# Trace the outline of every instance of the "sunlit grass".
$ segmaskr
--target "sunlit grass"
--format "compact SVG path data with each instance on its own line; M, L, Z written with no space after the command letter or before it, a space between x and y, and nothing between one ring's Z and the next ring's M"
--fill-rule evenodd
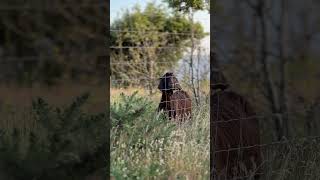
M204 104L199 107L194 106L193 110L192 117L188 122L179 126L175 123L169 121L161 114L156 113L157 104L160 100L154 101L153 99L159 98L158 95L152 96L146 96L145 91L139 91L136 95L137 97L131 99L133 101L123 102L120 93L122 92L130 97L126 99L130 99L131 92L138 89L117 90L113 89L111 98L114 104L112 106L118 107L117 112L124 114L117 117L126 123L124 128L120 128L113 126L111 132L111 175L116 179L209 179L209 104ZM146 107L140 115L125 115L126 112L131 110L121 111L119 109L130 106L125 103L131 104L135 101L141 101L136 99L142 97L146 100L147 104L137 103L129 109L139 109Z
M145 89L140 87L128 87L126 88L111 88L110 91L111 102L114 102L118 100L121 93L125 94L126 95L130 95L137 91L139 95L143 97L147 97L151 100L155 102L159 102L161 98L161 93L160 91L156 91L152 94L150 95L148 91L148 90Z

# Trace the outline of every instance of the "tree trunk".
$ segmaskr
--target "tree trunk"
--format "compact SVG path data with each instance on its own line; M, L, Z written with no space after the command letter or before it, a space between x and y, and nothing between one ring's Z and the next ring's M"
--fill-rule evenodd
M267 28L268 28L265 15L265 1L263 0L259 0L258 7L257 5L256 10L259 21L261 33L261 40L259 44L260 48L259 57L261 65L261 71L263 79L263 85L266 90L266 97L270 104L270 109L273 114L278 113L278 110L276 102L275 93L273 87L273 83L270 74L267 62L268 55L267 52L268 45ZM275 124L276 132L277 139L280 140L281 139L283 134L281 126L280 119L276 116L272 116Z
M149 82L149 94L151 95L153 93L153 89L154 73L154 62L153 58L150 58L149 61L149 79L150 77Z
M201 104L200 93L200 62L202 55L201 47L199 47L198 50L197 66L197 90L198 100L199 104Z
M194 79L194 61L193 63L194 55L195 46L194 31L194 13L192 9L191 10L190 14L191 28L191 45L190 60L189 64L190 70L191 81L192 89L195 99L196 105L199 105L198 96L196 92L196 89Z
M280 104L279 112L281 113L282 121L282 127L283 135L287 137L289 137L289 127L288 120L289 122L288 111L286 93L286 65L288 57L288 30L288 4L287 0L282 0L281 3L281 20L279 32L279 42L280 40L279 46L280 64L279 69L280 75L279 96L279 106Z

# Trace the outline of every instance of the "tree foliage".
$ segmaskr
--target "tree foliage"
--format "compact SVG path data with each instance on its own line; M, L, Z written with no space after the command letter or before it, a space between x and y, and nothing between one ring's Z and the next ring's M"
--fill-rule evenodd
M105 172L106 160L106 152L108 141L106 134L107 124L105 113L95 114L86 113L82 110L82 106L88 102L89 94L85 94L75 99L70 105L63 108L53 107L41 98L35 99L32 105L32 114L21 123L6 128L2 127L0 130L2 133L0 147L0 156L2 160L0 164L0 178L25 180L32 179L71 179L83 179L87 176L93 174L97 171Z
M182 56L187 47L190 47L190 40L191 22L182 15L176 12L171 12L164 7L159 6L153 3L149 3L144 10L141 10L139 6L134 7L131 11L127 10L122 16L111 24L111 30L115 30L111 32L111 45L117 48L112 48L111 55L112 61L116 63L121 62L129 63L126 65L112 65L112 75L117 79L137 78L138 79L150 77L150 71L156 70L153 74L155 76L162 74L164 69L168 69L176 65L175 64ZM204 35L203 28L200 23L195 23L195 34L197 39L201 39ZM156 64L156 68L149 63L165 62L163 61L169 62L167 63ZM133 82L122 82L129 84Z
M173 8L181 12L187 13L191 11L190 10L196 11L199 10L205 10L205 9L209 10L210 8L210 0L163 0L169 4L169 7Z

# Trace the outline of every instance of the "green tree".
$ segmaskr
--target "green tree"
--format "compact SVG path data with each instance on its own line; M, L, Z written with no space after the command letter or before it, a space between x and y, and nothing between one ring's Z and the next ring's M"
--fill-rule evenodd
M189 13L191 9L192 10L194 11L201 10L205 10L205 9L209 10L210 8L210 1L208 0L163 0L168 3L170 7L175 9L179 11L181 11L185 13Z
M170 11L164 7L157 5L153 3L149 3L143 11L137 4L131 11L127 10L122 16L111 24L111 59L114 63L112 66L112 75L114 79L123 79L121 85L140 84L148 79L151 80L146 82L154 82L153 78L161 76L164 70L174 67L177 61L182 58L183 53L186 49L186 48L191 46L190 37L190 32L192 24L189 20L179 13ZM196 37L194 38L200 39L204 36L203 27L198 23L194 23ZM165 61L169 63L158 63ZM137 81L132 81L132 79L137 79ZM152 88L152 83L150 85Z
M191 30L190 28L191 38L191 47L189 63L190 73L191 85L192 91L193 89L193 94L195 98L196 104L199 105L200 101L199 95L200 91L200 86L195 84L194 62L194 57L196 46L199 45L199 41L197 42L195 38L196 31L196 27L194 21L194 13L197 11L201 10L210 9L210 6L209 1L203 0L164 0L164 2L167 2L169 6L178 12L182 12L183 15L187 15L191 24Z

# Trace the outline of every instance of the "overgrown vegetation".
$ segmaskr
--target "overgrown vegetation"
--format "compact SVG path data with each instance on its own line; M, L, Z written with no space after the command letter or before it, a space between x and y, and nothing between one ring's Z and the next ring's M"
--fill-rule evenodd
M175 67L177 63L182 57L187 48L192 47L191 36L191 32L193 32L195 40L200 40L206 35L201 24L197 22L193 22L184 15L175 11L172 11L161 4L148 3L145 9L142 10L137 4L132 10L125 11L120 18L116 19L111 25L111 38L110 43L112 47L110 55L112 59L117 61L117 63L111 64L112 76L113 79L121 80L111 84L118 87L132 85L140 85L146 81L154 82L154 78L160 77L165 70Z
M192 119L187 123L180 125L169 121L164 114L156 114L157 104L146 98L139 96L136 92L128 96L123 94L111 104L111 118L112 122L111 137L111 175L117 179L166 179L170 178L177 179L184 179L188 178L197 179L209 179L209 109L208 104L203 104L202 108L194 107Z
M0 30L0 40L1 74L0 78L2 82L13 82L25 85L43 84L52 86L58 84L65 80L82 81L94 80L105 81L105 40L106 12L105 5L91 0L68 0L67 2L63 0L58 0L54 2L48 2L35 0L31 0L27 2L22 0L13 0L11 1L2 1L1 3Z
M69 105L64 107L54 107L48 104L44 99L40 98L34 99L31 109L23 112L17 109L2 107L1 111L2 117L0 130L1 134L0 139L0 155L1 159L0 168L0 179L24 180L35 179L58 179L79 180L96 173L105 174L106 156L105 152L109 139L106 135L107 124L105 112L93 114L86 113L82 110L82 106L88 102L89 94L87 93L77 98ZM20 118L16 114L21 114Z
M203 106L194 108L192 120L188 123L179 126L175 123L171 122L162 114L155 113L158 104L148 98L143 97L136 92L131 95L126 95L122 94L118 97L114 98L111 107L111 118L112 122L111 137L111 176L117 179L203 179L209 179L209 157L210 151L209 147L210 143L209 136L209 104L203 104ZM319 173L318 168L320 161L319 144L319 139L312 139L306 138L301 140L276 144L263 147L262 179L288 180L311 179L317 179Z
M264 148L264 158L262 179L288 180L308 180L319 179L319 176L320 154L318 150L319 148L319 139L310 139L307 138L299 140L286 143L280 144L273 146L269 146Z

